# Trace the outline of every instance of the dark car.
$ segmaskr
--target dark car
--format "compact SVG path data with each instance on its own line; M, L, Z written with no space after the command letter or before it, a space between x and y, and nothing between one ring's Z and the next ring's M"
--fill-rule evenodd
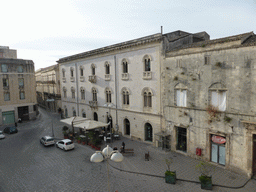
M14 126L12 127L6 127L3 132L6 133L11 134L19 132L18 131L18 129Z

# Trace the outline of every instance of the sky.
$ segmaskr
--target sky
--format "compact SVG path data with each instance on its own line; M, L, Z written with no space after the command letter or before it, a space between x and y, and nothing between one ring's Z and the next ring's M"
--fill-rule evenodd
M9 0L1 2L0 8L1 26L0 46L9 46L9 48L17 50L18 59L24 59L33 60L35 65L35 70L57 64L57 61L61 58L72 55L110 45L150 35L161 32L161 25L164 33L180 30L193 33L205 31L210 35L210 39L220 38L253 31L256 34L256 0L180 0L72 0L46 0L42 1L28 0Z

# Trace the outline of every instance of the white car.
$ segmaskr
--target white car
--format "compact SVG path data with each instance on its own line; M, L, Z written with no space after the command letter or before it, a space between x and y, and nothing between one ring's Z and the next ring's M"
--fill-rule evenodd
M45 136L40 139L40 143L44 145L44 146L48 146L53 145L55 144L54 139L54 138L49 136Z
M0 139L4 139L5 137L5 136L1 130L0 132Z
M62 149L66 151L69 150L74 149L75 146L74 145L73 141L72 141L69 139L66 139L56 142L56 147Z

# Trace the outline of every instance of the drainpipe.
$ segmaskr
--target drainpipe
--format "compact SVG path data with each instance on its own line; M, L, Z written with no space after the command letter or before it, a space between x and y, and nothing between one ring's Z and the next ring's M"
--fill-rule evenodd
M115 95L116 105L115 103L116 109L116 130L118 133L119 128L118 127L118 120L117 105L117 67L116 58L116 54L114 57L115 71Z
M79 116L79 102L78 104L79 100L78 94L79 96L78 92L79 94L78 85L78 72L77 67L78 69L77 63L75 63L76 73L76 83L77 97L76 96L77 100L76 98L77 110L77 115L75 116Z

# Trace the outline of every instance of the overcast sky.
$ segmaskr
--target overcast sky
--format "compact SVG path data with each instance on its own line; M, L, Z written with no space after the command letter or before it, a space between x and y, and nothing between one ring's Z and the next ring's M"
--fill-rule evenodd
M252 31L256 32L256 0L158 0L50 0L38 1L34 0L10 0L1 2L0 8L1 24L1 30L0 45L9 47L17 50L18 58L34 60L35 66L35 70L56 64L57 59L64 57L98 48L157 33L160 33L160 26L163 26L164 33L180 30L192 33L206 31L212 39L235 35Z

